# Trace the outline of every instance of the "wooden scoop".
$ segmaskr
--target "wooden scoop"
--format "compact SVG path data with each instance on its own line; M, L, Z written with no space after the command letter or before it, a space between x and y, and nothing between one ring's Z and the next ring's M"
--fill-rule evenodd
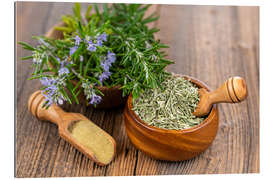
M247 91L246 84L244 79L240 77L231 77L226 81L217 89L211 92L209 92L205 89L203 88L199 89L199 92L200 100L197 107L193 113L195 116L200 117L208 114L213 104L218 103L224 103L222 102L229 103L237 103L243 101L247 96Z
M28 107L30 112L35 116L41 120L46 120L54 123L58 125L59 135L64 139L89 158L96 162L98 164L102 166L108 164L112 161L116 151L116 145L115 141L111 136L96 125L84 116L78 113L68 113L64 111L57 105L53 104L47 109L42 107L43 103L46 101L44 96L41 93L41 91L35 91L30 97L28 103Z

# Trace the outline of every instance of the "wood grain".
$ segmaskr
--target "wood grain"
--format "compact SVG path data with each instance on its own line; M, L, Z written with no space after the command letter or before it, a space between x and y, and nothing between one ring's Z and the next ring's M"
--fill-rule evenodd
M219 105L219 128L216 138L211 146L202 154L190 160L182 162L171 162L154 160L136 149L129 140L124 129L123 108L112 109L107 111L97 110L79 105L64 105L64 110L68 112L80 112L114 137L117 144L117 154L114 161L108 166L102 167L97 165L59 137L56 125L48 122L40 122L27 111L27 100L31 93L40 88L41 84L37 80L30 81L26 80L32 72L30 61L21 62L20 57L31 54L16 44L16 155L16 164L15 177L62 177L85 176L164 175L187 174L240 173L259 173L259 167L259 41L259 7L218 6L201 6L163 5L159 7L160 19L156 24L161 30L158 35L162 42L171 45L167 52L170 59L174 60L176 64L168 66L168 71L191 76L201 80L214 89L231 76L240 76L245 78L249 94L245 102L234 105L223 104ZM46 31L60 20L61 14L72 13L72 3L16 2L16 42L23 41L33 44L38 43L30 38L33 35L45 34ZM86 10L86 4L83 4L82 10Z

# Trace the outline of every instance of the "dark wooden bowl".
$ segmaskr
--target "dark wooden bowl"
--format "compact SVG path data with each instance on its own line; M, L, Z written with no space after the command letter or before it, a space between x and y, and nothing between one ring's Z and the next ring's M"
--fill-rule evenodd
M138 117L132 109L132 94L130 94L128 98L124 112L125 122L125 126L127 134L132 143L140 150L150 156L156 159L162 160L175 161L181 161L190 159L204 151L210 146L214 139L216 135L218 127L218 110L216 105L214 105L204 121L200 124L194 127L188 129L182 130L170 130L162 129L148 125ZM200 88L205 88L209 91L209 87L197 79L186 76L181 76L190 80Z
M122 94L121 86L116 86L112 87L100 86L102 87L97 87L104 95L103 97L102 95L102 100L97 106L96 104L96 108L112 108L121 106L125 104L127 99L127 97L123 97ZM64 22L60 22L57 24L48 31L45 36L50 38L57 39L62 39L63 37L63 33L54 29L55 26L65 26ZM88 105L86 98L85 97L83 93L84 92L81 92L78 97L79 101L83 104L84 104ZM72 83L76 85L76 82L74 82ZM89 106L93 106L91 105L89 105Z
M121 86L116 86L108 88L109 87L101 86L100 86L96 88L98 89L105 95L103 96L102 97L102 101L98 104L97 104L95 108L102 109L112 108L122 106L126 103L127 97L123 97L122 94ZM85 95L84 95L82 91L78 96L79 101L85 104L86 105L93 107L94 106L87 103Z

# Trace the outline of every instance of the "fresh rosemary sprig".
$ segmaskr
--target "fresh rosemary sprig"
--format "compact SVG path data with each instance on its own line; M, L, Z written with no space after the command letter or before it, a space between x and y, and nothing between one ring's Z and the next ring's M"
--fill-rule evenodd
M149 125L164 129L169 129L178 130L190 128L201 123L205 119L195 117L192 113L197 106L199 99L198 88L194 86L191 82L180 77L176 77L169 74L162 83L164 90L156 88L147 90L143 93L142 92L138 99L133 100L133 109L138 116Z
M63 39L54 40L43 36L33 37L39 41L39 45L34 47L24 42L20 42L23 48L32 51L32 55L21 59L33 59L33 64L34 72L30 79L40 79L43 85L43 93L47 99L47 106L53 103L61 103L64 101L80 103L77 97L83 91L90 104L98 104L101 100L102 93L97 88L97 86L105 86L109 87L121 85L123 92L123 96L127 95L132 92L135 99L146 89L160 87L166 73L164 69L171 61L165 59L165 53L160 50L167 47L167 46L154 39L154 34L159 30L155 28L150 29L145 25L159 18L153 14L148 17L144 17L146 11L150 5L128 4L114 4L110 7L104 4L102 13L97 7L97 5L94 6L95 13L90 13L92 6L89 6L84 16L81 16L81 9L80 4L75 3L73 10L73 15L64 15L61 20L65 23L65 27L56 27L55 29L63 32ZM78 84L73 84L75 80Z

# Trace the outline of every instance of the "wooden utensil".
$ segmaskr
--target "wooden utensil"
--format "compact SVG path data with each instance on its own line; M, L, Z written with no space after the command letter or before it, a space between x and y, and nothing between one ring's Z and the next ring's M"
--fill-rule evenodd
M116 149L116 144L114 139L107 133L92 122L87 118L81 114L77 113L68 113L64 111L57 105L53 104L47 109L43 108L42 106L45 101L45 97L41 93L41 91L35 91L30 97L28 103L28 107L30 112L35 116L41 120L46 120L54 123L58 125L59 135L64 139L89 158L96 162L98 164L103 166L110 163L115 155ZM79 138L72 133L75 127L75 124L81 122L85 123L83 126L87 125L92 130L88 132L91 133L92 140L90 143L90 145L84 142ZM84 126L79 128L85 128ZM76 131L82 131L80 129ZM94 141L98 139L100 141Z
M208 114L213 104L226 102L224 103L238 103L246 99L247 95L247 91L246 84L244 79L236 76L237 77L232 77L223 83L220 87L215 90L211 92L207 91L204 87L199 89L200 100L197 107L193 113L194 115L199 117L204 116Z
M128 98L126 106L124 112L125 122L125 126L127 134L129 138L136 148L137 148L148 155L156 159L172 161L180 161L190 159L199 154L208 148L212 143L216 135L218 128L218 121L219 119L217 106L215 105L211 108L210 112L203 122L200 124L191 128L182 130L171 130L163 129L148 125L144 121L140 119L132 109L133 108L132 101L132 94L130 94ZM196 79L191 77L174 74L174 76L183 77L189 80L200 88L204 88L209 91L209 88L202 82Z

